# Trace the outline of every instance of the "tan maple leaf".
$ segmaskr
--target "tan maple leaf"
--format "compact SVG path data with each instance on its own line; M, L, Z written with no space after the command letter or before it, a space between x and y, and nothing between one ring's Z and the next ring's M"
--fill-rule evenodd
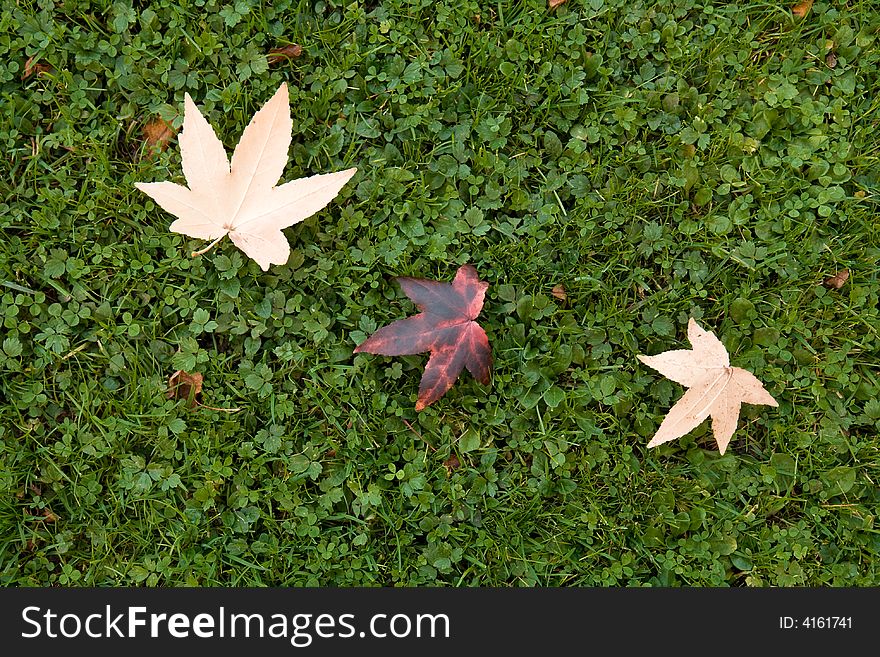
M214 240L209 246L192 254L201 255L227 235L238 248L257 262L265 272L271 264L285 264L291 249L282 230L311 216L327 205L355 173L357 168L302 178L276 186L287 162L292 128L287 86L284 82L275 94L254 116L244 131L229 161L222 143L190 97L186 93L183 129L179 137L183 171L188 187L169 182L135 183L137 188L147 194L166 211L179 218L170 225L171 231L206 240Z
M751 373L741 368L730 366L728 353L721 341L710 331L704 331L692 317L688 324L688 338L694 349L667 351L654 356L638 355L640 361L688 389L679 401L672 407L648 445L654 447L687 434L711 415L712 430L720 452L723 455L736 428L742 403L778 406L777 402L764 388L762 383Z

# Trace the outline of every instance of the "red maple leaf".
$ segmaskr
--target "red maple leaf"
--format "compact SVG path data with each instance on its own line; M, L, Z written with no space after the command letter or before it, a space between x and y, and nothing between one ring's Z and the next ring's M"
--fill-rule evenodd
M475 321L482 308L488 283L480 281L475 268L469 264L459 268L452 284L429 280L401 277L397 279L404 293L414 302L421 312L416 315L393 323L378 330L355 349L355 353L365 352L385 356L409 355L430 351L430 356L420 383L419 397L415 407L418 412L440 398L450 389L464 367L482 384L489 384L492 359L488 338L482 327Z

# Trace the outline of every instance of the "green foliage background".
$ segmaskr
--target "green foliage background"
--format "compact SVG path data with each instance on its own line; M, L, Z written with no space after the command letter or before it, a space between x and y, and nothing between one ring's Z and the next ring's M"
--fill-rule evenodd
M18 0L0 9L0 313L0 583L7 585L877 585L880 403L878 283L880 170L880 9L877 2L817 2L804 20L777 2L574 0L551 12L543 2L414 0L381 2L110 2ZM145 122L160 116L179 127L187 90L231 150L251 116L285 79L291 87L295 139L284 180L357 165L359 173L327 210L286 231L294 250L289 263L264 273L227 242L201 259L187 255L202 244L167 231L171 218L132 186L135 181L183 180L176 144L150 158L140 135ZM415 311L392 281L397 274L448 280L467 261L491 284L481 321L494 347L495 375L487 390L465 375L442 400L418 415L413 409L424 357L352 356L352 349L376 328ZM644 447L682 388L638 363L635 355L687 347L685 325L691 315L725 341L734 364L755 371L781 407L746 406L729 452L719 456L707 424L680 440L651 451ZM203 404L241 411L194 410L165 396L167 377L177 369L204 373ZM269 67L267 51L293 42L304 46L302 57ZM840 291L823 287L822 279L846 267L852 276ZM53 69L24 77L31 57ZM566 287L566 301L550 294L556 284Z

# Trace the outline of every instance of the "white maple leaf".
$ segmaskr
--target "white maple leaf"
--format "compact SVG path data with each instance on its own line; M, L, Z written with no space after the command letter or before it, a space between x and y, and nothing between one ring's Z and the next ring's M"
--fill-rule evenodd
M742 403L778 406L776 400L764 389L763 385L753 374L741 368L730 366L728 353L722 343L712 332L703 330L692 317L688 324L688 338L693 346L693 350L670 350L654 356L638 356L640 361L658 371L667 378L689 388L680 400L672 407L648 445L654 447L682 436L694 429L708 417L712 416L712 430L722 456L736 428Z
M271 264L285 264L289 258L290 247L282 229L304 220L326 206L356 172L356 168L301 178L275 187L287 163L292 127L287 85L283 82L276 93L254 116L244 131L229 162L223 145L190 96L186 93L183 129L179 137L183 171L188 187L169 182L135 183L136 188L147 194L161 207L178 218L170 226L171 231L215 242L192 255L202 254L227 235L237 247L257 262L265 272Z

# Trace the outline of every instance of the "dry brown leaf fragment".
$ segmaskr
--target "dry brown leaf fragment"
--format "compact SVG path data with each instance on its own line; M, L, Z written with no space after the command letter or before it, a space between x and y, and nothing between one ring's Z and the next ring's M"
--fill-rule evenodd
M47 507L42 510L42 519L48 522L54 523L58 521L59 517Z
M830 68L835 68L837 64L838 60L837 56L836 56L835 52L831 51L826 56L826 65Z
M654 356L638 355L639 360L662 374L667 378L686 387L687 391L669 411L647 447L654 447L685 435L711 416L713 433L720 452L723 455L736 428L742 403L778 406L777 402L764 388L762 383L751 373L741 368L730 366L728 352L719 339L710 331L704 331L692 317L688 324L688 337L693 350L670 350Z
M443 465L447 468L448 473L459 468L461 464L456 454L452 454L448 459L444 460Z
M177 370L168 378L168 389L166 394L168 398L188 399L190 408L195 407L198 403L197 396L201 393L203 384L203 375L200 373L189 373L182 370Z
M200 239L213 240L209 246L191 254L195 257L206 252L228 235L235 245L267 271L272 264L286 264L290 254L290 246L282 230L306 219L327 206L356 172L357 168L300 178L277 186L287 163L292 134L292 122L287 85L283 82L271 99L255 114L243 133L230 159L222 143L190 96L186 93L183 128L178 138L186 186L170 182L135 183L135 187L149 196L163 209L177 217L168 230Z
M39 62L35 55L26 60L21 78L21 80L25 80L35 74L51 72L52 68L51 64Z
M810 10L814 4L814 0L804 0L793 6L791 10L793 15L799 18L804 18Z
M303 52L302 46L298 44L289 44L287 45L270 49L267 58L267 63L271 66L300 57Z
M567 300L567 293L564 285L560 283L554 286L551 291L552 296L563 301Z
M849 269L844 269L827 278L824 281L824 286L835 289L841 289L847 281L850 275Z
M143 138L147 148L153 155L163 151L167 148L169 142L176 134L169 122L157 117L147 122L144 126L142 132Z
M565 3L567 1L565 0L548 0L548 5L550 9L554 9L559 6Z

